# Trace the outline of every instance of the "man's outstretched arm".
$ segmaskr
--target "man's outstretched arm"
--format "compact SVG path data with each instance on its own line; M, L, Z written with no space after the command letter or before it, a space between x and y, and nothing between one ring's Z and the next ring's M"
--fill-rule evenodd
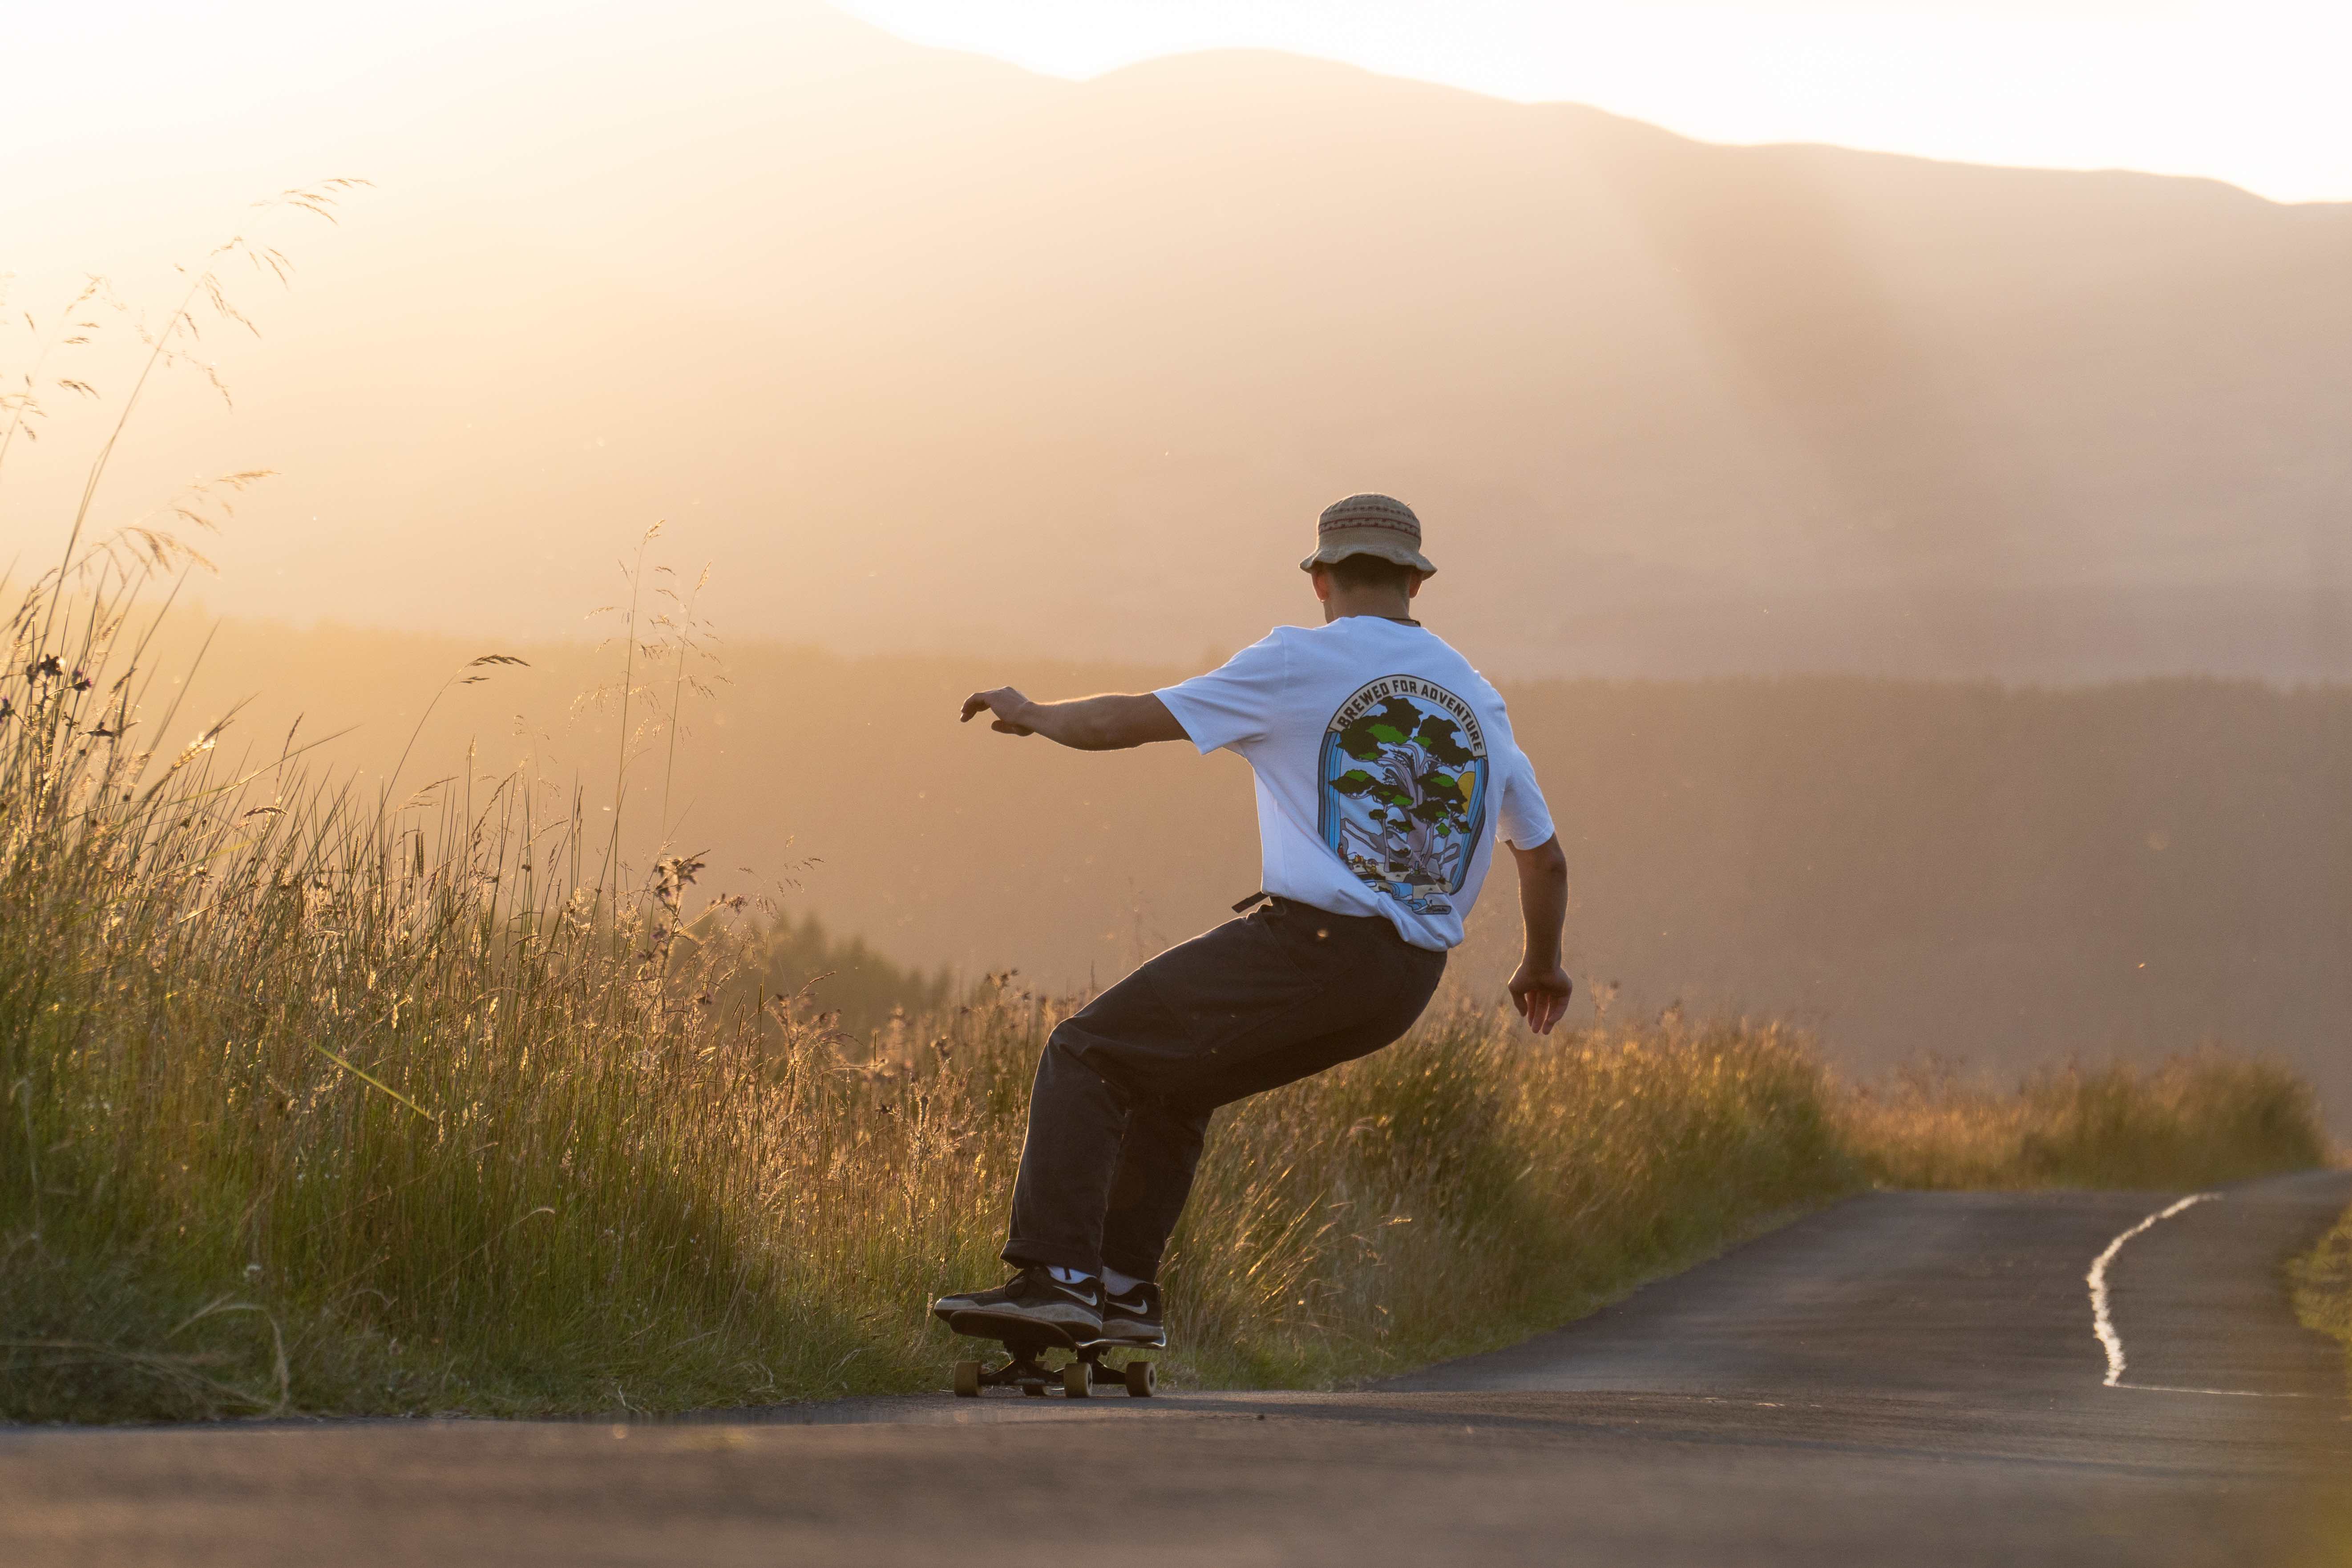
M1560 945L1568 899L1567 862L1556 834L1543 844L1528 850L1512 847L1518 874L1525 935L1524 960L1507 985L1515 1005L1537 1034L1547 1034L1565 1013L1573 984L1560 964Z
M1089 751L1125 749L1150 742L1186 739L1186 732L1156 694L1111 694L1052 703L1035 703L1010 687L971 694L963 704L961 721L968 721L984 710L993 714L992 729L1013 735L1040 734L1065 746Z

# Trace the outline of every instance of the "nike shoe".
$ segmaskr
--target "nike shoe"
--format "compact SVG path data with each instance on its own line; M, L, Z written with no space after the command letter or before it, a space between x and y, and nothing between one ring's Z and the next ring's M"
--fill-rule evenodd
M1105 1289L1102 1294L1100 1343L1138 1348L1165 1348L1166 1339L1160 1289L1154 1283L1139 1282L1125 1294L1115 1294Z
M1055 1342L1075 1345L1091 1342L1100 1334L1102 1324L1100 1281L1093 1278L1074 1286L1057 1281L1045 1266L1021 1268L1005 1285L993 1289L945 1296L936 1300L931 1311L956 1333L984 1338L1003 1338L1009 1331L1039 1330Z

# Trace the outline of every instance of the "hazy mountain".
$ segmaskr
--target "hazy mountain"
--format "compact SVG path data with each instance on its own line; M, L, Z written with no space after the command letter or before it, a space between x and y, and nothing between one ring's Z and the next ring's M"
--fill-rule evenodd
M756 26L677 9L638 34L547 39L519 72L490 53L406 62L314 124L252 128L278 162L358 160L384 183L266 321L270 337L231 355L234 425L184 385L162 405L113 491L125 506L190 474L259 463L287 470L225 539L219 603L254 612L442 627L560 633L604 597L611 556L656 516L719 571L705 604L731 630L860 649L938 647L1180 662L1237 645L1302 608L1292 567L1318 507L1351 489L1390 489L1422 509L1443 572L1430 591L1478 660L1499 674L1852 671L2052 678L2192 669L2289 676L2352 673L2344 540L2352 504L2352 207L2284 207L2204 181L1976 168L1817 147L1712 147L1577 106L1524 106L1284 56L1222 53L1164 60L1076 85L898 42L822 8L786 6ZM10 535L46 540L63 469L0 497Z

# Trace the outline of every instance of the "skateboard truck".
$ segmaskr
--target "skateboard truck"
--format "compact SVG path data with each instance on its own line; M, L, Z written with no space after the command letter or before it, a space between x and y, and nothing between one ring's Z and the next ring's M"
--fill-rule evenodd
M1089 1397L1095 1386L1122 1386L1131 1397L1149 1397L1156 1392L1154 1364L1138 1358L1115 1368L1102 1364L1101 1354L1116 1345L1101 1342L1073 1345L1064 1339L1037 1336L1002 1338L1010 1360L992 1367L975 1360L958 1361L954 1367L954 1392L958 1397L976 1397L988 1388L1017 1387L1026 1395L1043 1397L1055 1386L1072 1398ZM1041 1359L1045 1351L1055 1348L1072 1348L1076 1358L1061 1368L1047 1368Z

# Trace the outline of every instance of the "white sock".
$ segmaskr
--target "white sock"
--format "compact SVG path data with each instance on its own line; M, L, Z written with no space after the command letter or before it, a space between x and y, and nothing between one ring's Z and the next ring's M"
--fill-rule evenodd
M1110 1294L1123 1296L1128 1294L1146 1281L1106 1267L1102 1276L1105 1288Z
M1095 1279L1097 1276L1092 1272L1057 1266L1049 1266L1049 1273L1056 1281L1067 1285L1077 1285Z

